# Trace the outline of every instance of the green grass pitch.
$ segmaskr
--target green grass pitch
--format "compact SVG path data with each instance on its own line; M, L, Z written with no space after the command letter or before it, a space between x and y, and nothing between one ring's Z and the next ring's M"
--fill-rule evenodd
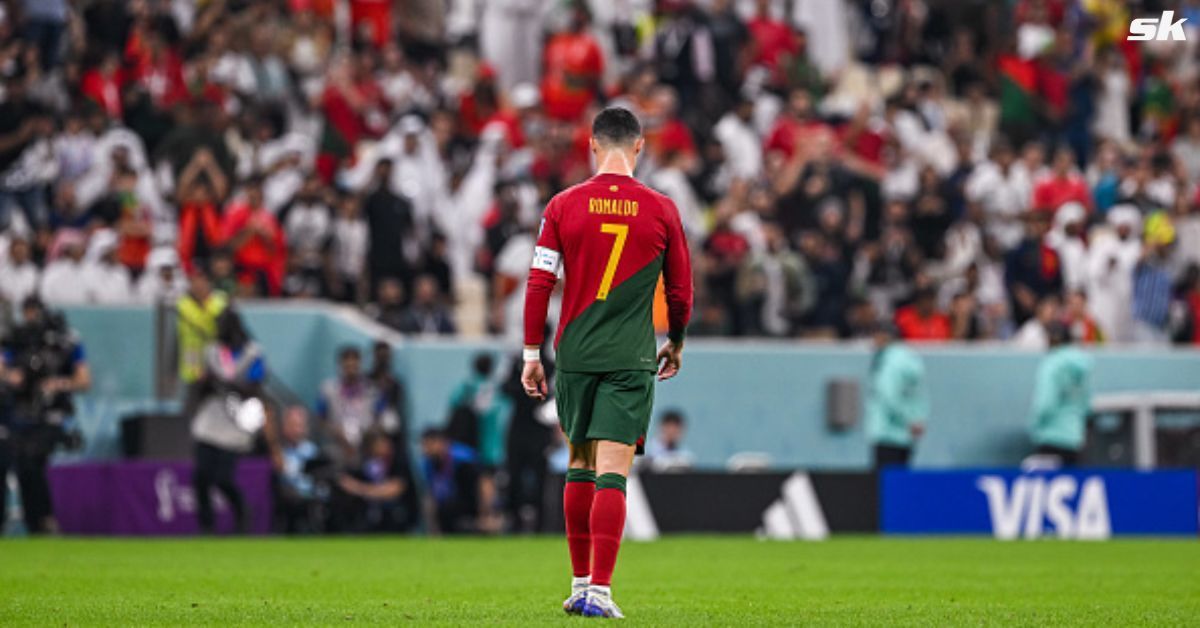
M742 537L675 537L652 543L627 543L622 549L613 591L632 625L912 625L916 626L987 625L1196 625L1200 620L1200 542L1137 540L1096 543L864 538L840 538L824 543L758 541ZM13 540L0 542L0 626L306 624L577 625L598 620L566 617L559 608L569 580L565 543L554 537L521 539Z

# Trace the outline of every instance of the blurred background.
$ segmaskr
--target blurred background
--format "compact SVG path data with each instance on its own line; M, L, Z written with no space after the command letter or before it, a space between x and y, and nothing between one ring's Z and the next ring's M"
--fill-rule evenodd
M652 504L717 475L762 498L713 528L753 529L794 469L808 469L833 531L879 529L874 469L894 464L934 469L1060 465L1149 469L1200 466L1200 114L1199 1L1181 0L5 0L0 5L0 327L5 339L0 384L0 466L8 531L173 534L200 531L545 531L555 529L565 452L552 407L526 401L516 383L524 284L542 208L551 195L590 176L590 117L605 105L627 106L641 118L648 143L637 176L676 201L691 245L697 292L684 376L660 388L643 478ZM1127 42L1130 19L1184 17L1185 41ZM772 480L751 491L726 476L749 471Z

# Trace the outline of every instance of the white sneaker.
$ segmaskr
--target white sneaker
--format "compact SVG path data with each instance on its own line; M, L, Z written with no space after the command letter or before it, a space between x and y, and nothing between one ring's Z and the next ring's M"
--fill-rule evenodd
M624 615L612 599L609 587L605 587L591 586L588 591L587 596L582 615L589 617L598 617L616 619L624 619Z
M563 608L566 613L574 615L582 615L587 604L589 586L587 578L578 578L573 580L572 585L572 594L563 602Z

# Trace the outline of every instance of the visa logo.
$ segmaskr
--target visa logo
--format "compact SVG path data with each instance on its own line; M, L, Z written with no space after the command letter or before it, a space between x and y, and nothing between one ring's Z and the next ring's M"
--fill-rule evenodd
M1183 25L1188 18L1182 18L1173 22L1174 11L1165 11L1159 19L1145 18L1132 20L1129 28L1130 34L1127 40L1134 41L1166 40L1177 41L1185 41L1186 37Z
M1108 539L1111 535L1111 524L1105 484L1101 477L1086 477L1081 485L1074 476L1062 475L1058 476L1023 476L1012 480L1011 487L1002 476L981 476L977 481L977 487L987 498L994 538L1008 540L1021 538L1034 539L1051 532L1058 538L1088 540Z

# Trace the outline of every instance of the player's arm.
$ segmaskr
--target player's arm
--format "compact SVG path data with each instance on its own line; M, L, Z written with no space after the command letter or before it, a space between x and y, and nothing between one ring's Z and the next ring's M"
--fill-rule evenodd
M527 395L536 399L545 399L548 392L544 370L541 361L540 353L544 338L548 305L557 280L557 274L561 266L562 248L558 232L558 214L556 203L552 200L544 214L542 226L537 242L527 282L524 309L525 338L523 355L524 361L522 384Z
M678 373L681 367L681 356L688 322L690 319L693 301L693 287L690 254L678 210L674 205L668 201L667 214L668 232L667 245L664 257L663 277L668 313L668 339L659 350L657 360L659 366L658 377L660 381L672 378Z

